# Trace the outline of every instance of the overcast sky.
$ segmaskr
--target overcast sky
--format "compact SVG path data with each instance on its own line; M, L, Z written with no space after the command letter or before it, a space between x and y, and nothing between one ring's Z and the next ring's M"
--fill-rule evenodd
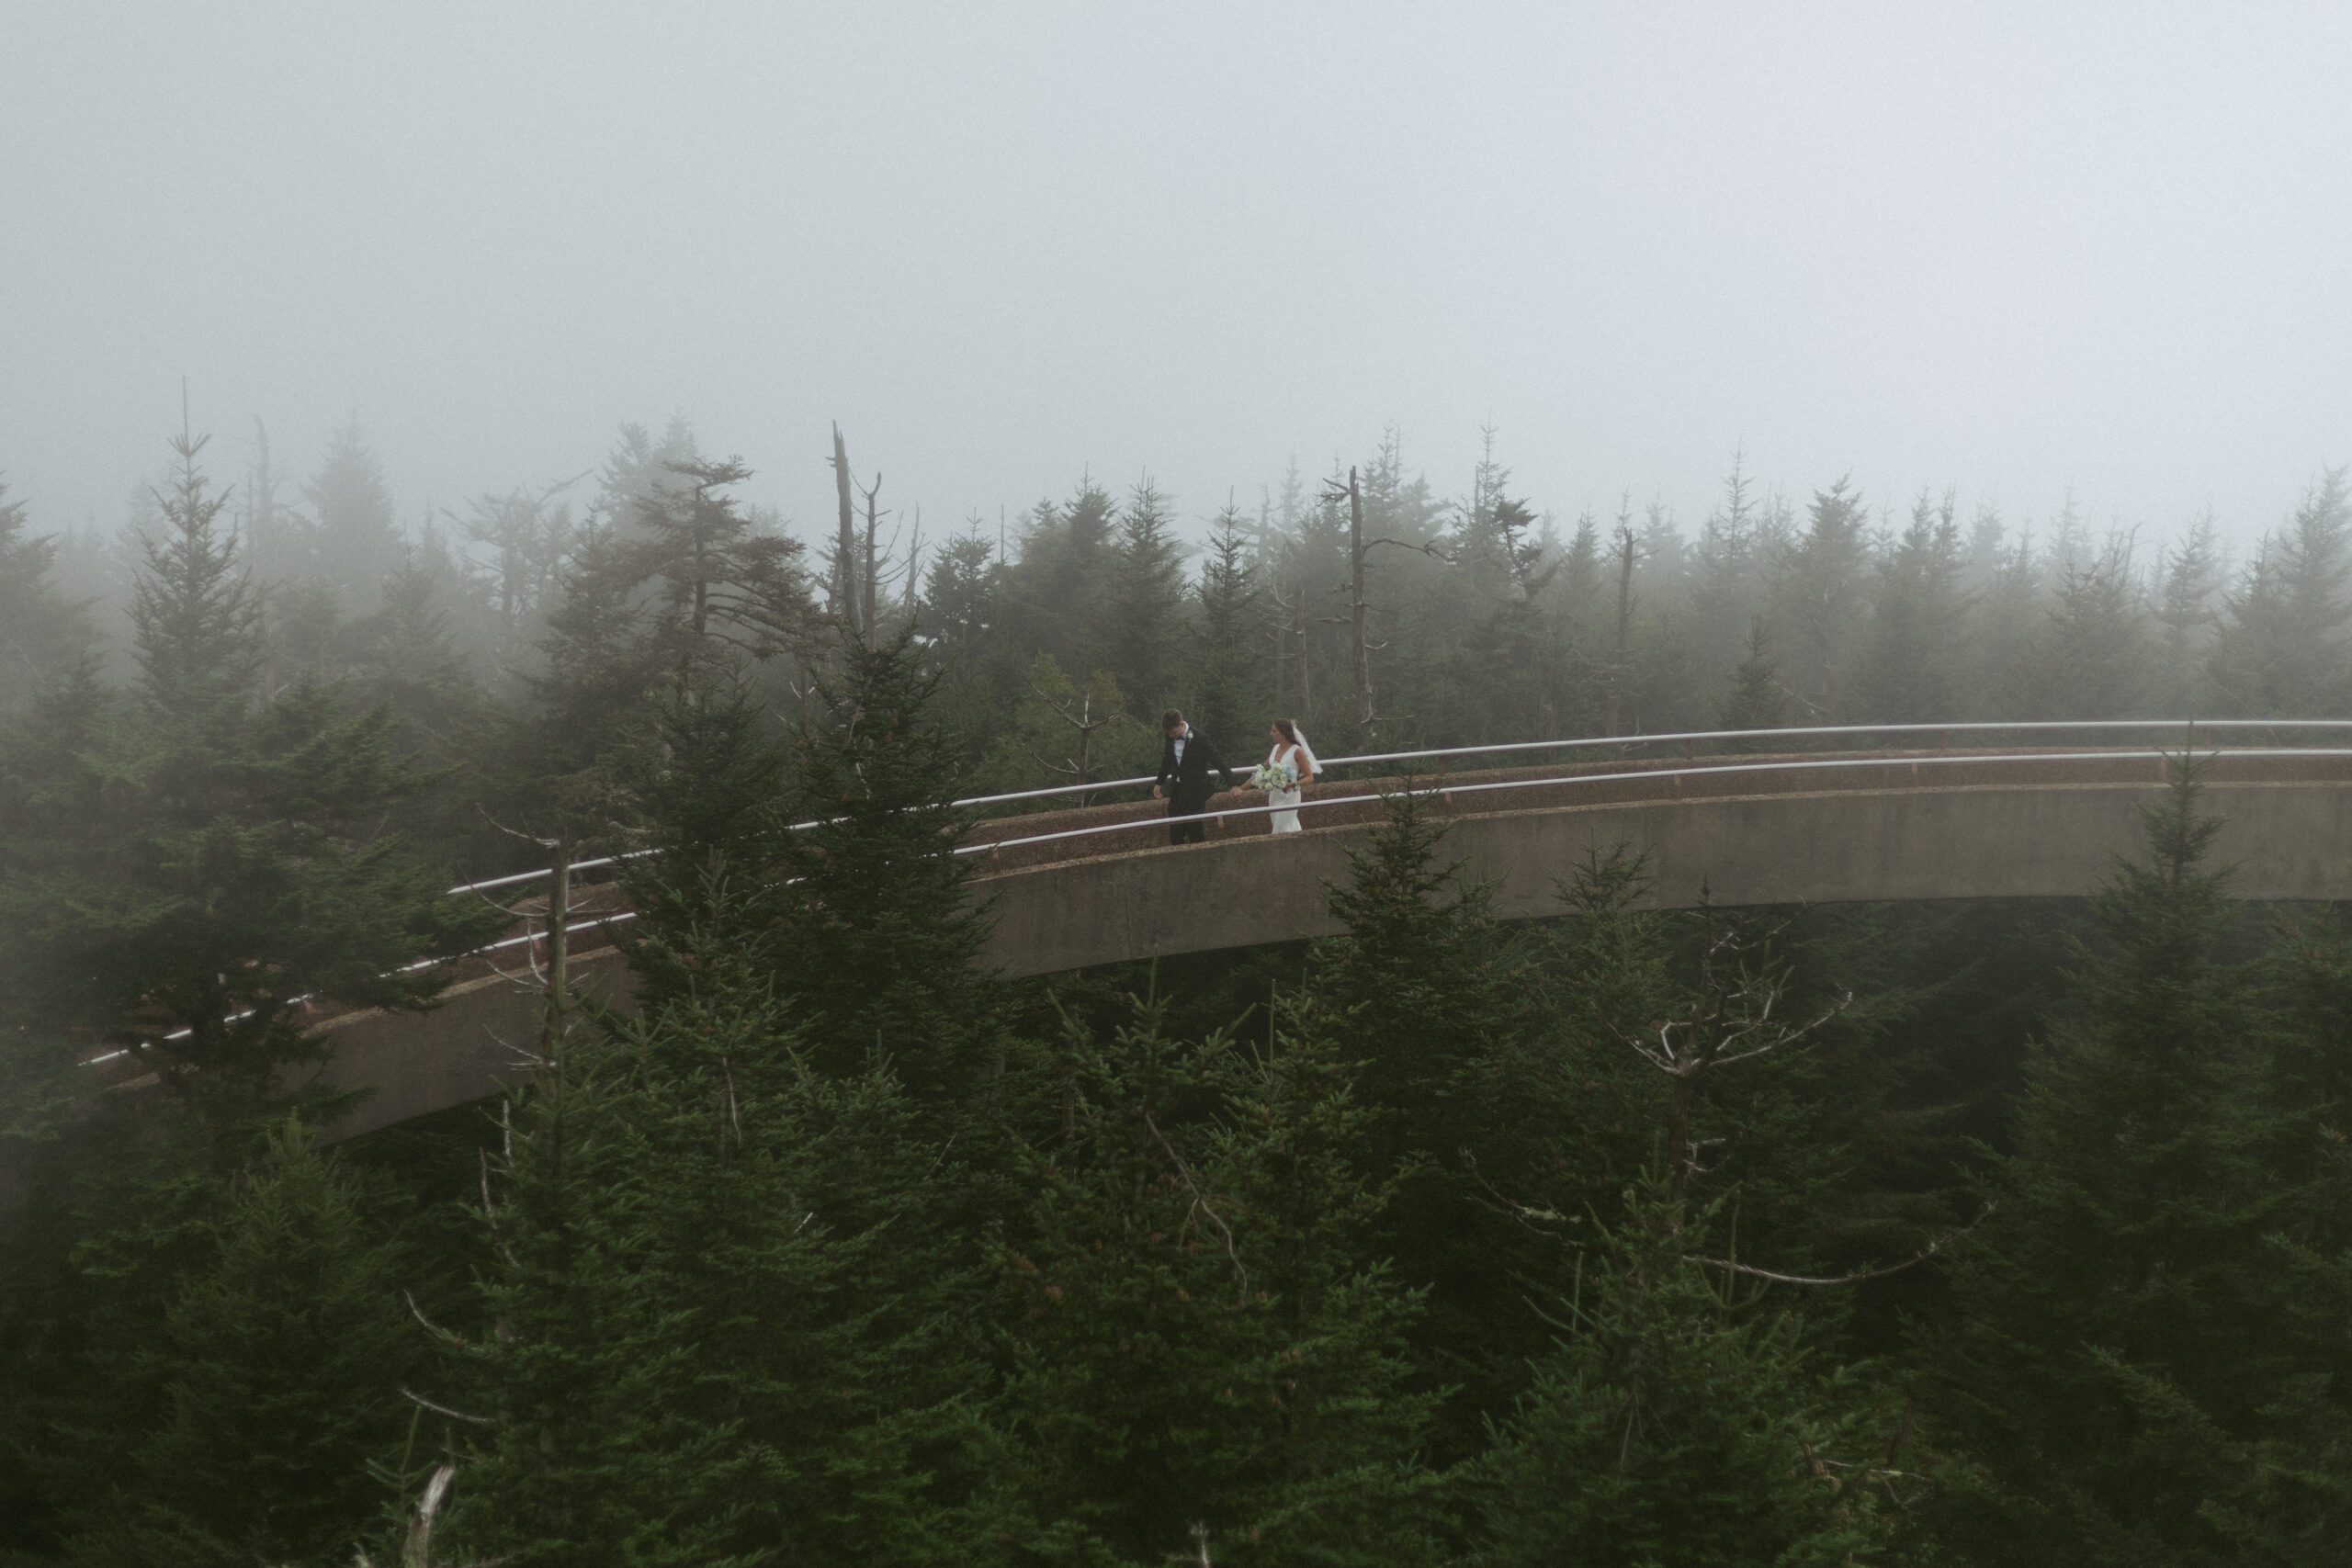
M152 5L0 1L0 470L44 529L115 525L176 423L181 378L231 479L265 418L283 464L307 473L329 429L355 408L412 520L424 505L593 468L620 422L687 418L709 452L739 453L760 471L751 491L806 527L829 513L828 422L843 423L854 465L933 526L1067 492L1083 468L1119 487L1149 469L1192 519L1276 480L1292 453L1310 473L1366 455L1389 423L1444 494L1463 492L1486 423L1532 502L1563 514L1661 498L1695 523L1736 446L1763 479L1799 497L1849 468L1873 502L1906 502L1924 485L2042 517L2071 491L2090 514L2166 532L2209 503L2233 536L2273 524L2321 467L2352 457L2352 6L2271 5Z

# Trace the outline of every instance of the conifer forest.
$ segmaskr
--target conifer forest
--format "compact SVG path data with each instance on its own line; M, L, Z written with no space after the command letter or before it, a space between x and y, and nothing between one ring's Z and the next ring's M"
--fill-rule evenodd
M2308 6L1730 4L930 0L0 2L0 1568L2339 1568L2352 1562L2352 9Z
M1446 817L1407 787L1327 894L1342 938L1014 983L989 972L957 798L1066 783L1148 773L1164 705L1236 739L1281 711L1343 748L1831 723L2341 713L2352 674L2352 506L2334 472L2242 562L2195 532L2150 559L2065 519L2038 535L1933 495L1889 509L1835 481L1793 503L1731 473L1707 518L1550 519L1493 451L1450 501L1384 436L1354 468L1376 614L1371 725L1351 682L1348 481L1288 480L1184 549L1168 496L1080 479L1018 528L869 543L863 511L817 550L734 501L742 464L628 427L576 509L523 488L404 533L361 434L338 434L297 503L217 475L202 435L172 436L172 477L118 554L72 562L19 502L0 512L14 678L0 755L9 1264L0 1293L7 1562L31 1563L2202 1563L2331 1561L2350 1498L2352 934L2330 909L2233 904L2193 756L2145 809L2142 852L2079 901L1649 912L1639 858L1597 853L1561 879L1555 919L1503 923L1449 857ZM451 955L504 932L513 915L453 881L620 852L636 1009L552 1017L501 1097L348 1139L314 1073L320 1005L429 1008Z

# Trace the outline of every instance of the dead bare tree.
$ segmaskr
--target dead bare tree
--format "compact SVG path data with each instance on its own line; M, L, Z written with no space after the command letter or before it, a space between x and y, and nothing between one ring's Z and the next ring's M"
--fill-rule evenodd
M878 521L876 500L883 478L877 469L871 485L862 489L865 510L865 525L862 545L862 603L858 618L861 630L871 637L877 627L877 541Z
M1645 1034L1626 1036L1626 1042L1642 1058L1672 1079L1665 1115L1668 1198L1678 1205L1692 1175L1702 1174L1700 1142L1693 1137L1690 1112L1703 1077L1721 1068L1800 1046L1851 1004L1851 993L1842 993L1813 1016L1793 1021L1786 1016L1787 975L1765 959L1762 949L1773 932L1752 934L1736 921L1724 919L1702 889L1698 917L1703 932L1695 983L1680 1008L1655 1022Z
M1618 587L1616 622L1615 654L1609 674L1604 728L1611 735L1621 733L1621 696L1630 667L1630 626L1633 605L1632 577L1638 552L1638 539L1631 525L1630 498L1618 516L1613 554L1618 566Z
M1364 537L1363 498L1358 468L1351 466L1344 487L1335 479L1325 480L1325 501L1334 504L1344 498L1349 508L1349 579L1339 586L1347 592L1357 723L1360 733L1367 739L1375 733L1379 717L1374 701L1369 659L1370 652L1385 644L1373 644L1368 637L1370 603L1366 592L1367 562L1371 550L1384 546L1415 550L1450 565L1453 558L1434 542Z
M1069 695L1057 695L1032 683L1030 689L1054 715L1076 732L1077 756L1057 762L1032 750L1031 757L1049 772L1067 775L1079 784L1091 784L1091 746L1094 732L1129 721L1127 716L1114 708L1097 717L1092 711L1093 694L1090 686ZM1089 796L1082 792L1077 798L1080 807L1088 804Z
M861 602L856 574L857 545L852 483L843 438L837 423L832 427L832 452L831 463L835 474L839 515L839 527L831 581L831 609L837 617L842 617L853 633L860 631L858 618Z

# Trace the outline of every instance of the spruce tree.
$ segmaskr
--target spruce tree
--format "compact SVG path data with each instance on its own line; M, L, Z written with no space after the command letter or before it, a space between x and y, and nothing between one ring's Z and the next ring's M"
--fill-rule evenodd
M1971 598L1962 585L1964 559L1953 499L1948 494L1939 505L1921 494L1904 530L1879 566L1871 619L1871 641L1857 699L1861 716L1871 721L1890 723L1932 723L1950 718L1957 712L1960 653Z
M1168 502L1147 477L1133 488L1119 515L1117 545L1107 605L1107 664L1125 692L1147 710L1158 711L1176 695L1173 685L1176 653L1184 639L1182 550L1173 533Z
M100 1310L87 1362L88 1404L106 1416L106 1428L69 1426L79 1451L62 1456L74 1478L59 1491L67 1500L66 1561L96 1568L141 1568L161 1562L233 1568L255 1562L342 1562L367 1533L381 1499L369 1468L395 1459L415 1410L401 1391L423 1367L424 1347L401 1299L401 1255L356 1181L296 1122L287 1122L191 1241L192 1259L173 1274L167 1297L151 1318L119 1296ZM124 1254L119 1237L85 1250L85 1265L105 1274L145 1264Z
M366 440L355 414L332 433L319 469L303 490L315 524L313 570L324 582L371 585L382 581L395 568L401 541L390 489L379 460Z
M2144 610L2132 569L2129 539L2113 536L2096 551L2061 558L2056 564L2054 592L2042 630L2029 644L2018 700L2025 714L2041 719L2100 719L2137 716L2145 711L2150 675Z
M2347 490L2346 471L2329 469L2312 486L2283 532L2265 540L2260 553L2230 597L2208 661L2208 674L2219 699L2235 716L2324 716L2340 708L2346 683L2346 623L2352 611L2346 586L2352 576L2352 490Z
M2076 954L2080 1017L2055 1027L2030 1061L2012 1150L1996 1160L1989 1190L1999 1209L1956 1269L1952 1327L1930 1338L1923 1365L1949 1442L1970 1457L1982 1479L1952 1495L1951 1528L1979 1552L2030 1549L2041 1561L2064 1563L2195 1562L2221 1560L2226 1542L2214 1516L2250 1477L2244 1448L2269 1429L2275 1404L2295 1385L2301 1343L2281 1334L2280 1312L2294 1288L2267 1235L2293 1214L2300 1186L2268 1166L2278 1134L2263 1081L2276 1017L2253 968L2226 957L2226 874L2208 863L2219 821L2205 811L2195 763L2182 759L2164 801L2143 811L2146 860L2122 865L2096 902L2099 940Z
M482 1283L490 1334L457 1344L452 1382L473 1390L488 1424L458 1434L458 1502L448 1527L459 1549L528 1563L820 1564L944 1560L935 1532L953 1504L926 1491L956 1465L956 1423L945 1403L973 1382L959 1287L971 1261L947 1226L958 1169L946 1150L917 1134L913 1111L886 1073L841 1077L814 1071L763 966L733 941L748 884L714 876L694 909L668 908L659 940L685 976L642 1022L573 1038L511 1115L510 1152L493 1167L484 1219L498 1263Z
M1779 606L1774 622L1792 629L1795 684L1812 723L1839 723L1849 718L1855 663L1865 632L1868 541L1862 498L1843 477L1826 491L1815 492L1804 531L1782 556L1775 587Z
M1480 1173L1462 1156L1479 1139L1464 1081L1476 1064L1506 1054L1523 1028L1527 975L1495 919L1487 886L1462 883L1460 863L1440 860L1445 829L1425 797L1405 793L1390 799L1386 819L1362 850L1351 851L1351 881L1331 890L1330 906L1349 933L1317 951L1312 984L1329 1032L1353 1065L1363 1169L1399 1185L1379 1225L1377 1247L1408 1284L1431 1291L1429 1316L1417 1340L1423 1389L1466 1385L1471 1404L1455 1402L1438 1435L1442 1454L1453 1459L1471 1448L1478 1418L1475 1404L1490 1391L1468 1370L1482 1364L1478 1328L1504 1276L1470 1221L1482 1191Z
M1708 1253L1729 1240L1725 1200L1694 1204L1655 1178L1634 1190L1621 1220L1600 1227L1582 1249L1571 1292L1556 1308L1560 1340L1535 1366L1532 1381L1482 1467L1482 1561L1505 1568L1536 1568L1570 1562L1593 1568L1741 1568L1751 1563L1843 1565L1892 1562L1893 1534L1872 1461L1884 1456L1870 1394L1855 1376L1823 1366L1799 1314L1766 1300Z
M389 754L387 711L346 716L334 689L300 683L263 706L254 687L261 662L257 604L219 520L226 503L196 466L204 441L185 434L174 442L181 472L161 502L165 526L150 541L134 607L141 678L137 706L102 732L86 728L69 760L11 760L36 775L27 800L42 813L0 846L10 857L0 878L0 942L33 978L26 999L33 1020L119 1046L175 1089L235 1121L281 1094L280 1069L317 1055L301 1011L311 997L372 1006L424 1007L439 989L442 974L413 961L462 951L501 922L442 892L447 874L424 863L397 834L379 830L384 813L422 783Z
M775 979L804 1018L811 1060L829 1072L854 1074L871 1062L887 1061L912 1093L944 1111L974 1091L997 1064L1001 1006L995 984L980 968L988 928L970 885L974 862L954 852L963 818L950 804L960 794L962 772L952 738L941 731L929 706L941 677L924 670L907 633L885 645L846 644L838 672L819 681L795 739L789 812L802 827L783 838L778 864L789 878Z
M1417 1459L1430 1401L1407 1391L1403 1342L1415 1298L1365 1256L1364 1236L1384 1193L1378 1176L1354 1162L1360 1119L1339 1054L1312 1029L1279 1028L1260 1055L1222 1035L1191 1045L1163 1035L1160 1003L1146 1001L1107 1043L1073 1025L1059 1063L1067 1095L1060 1134L1041 1140L1027 1159L1032 1210L1007 1260L1005 1319L1012 1340L997 1491L980 1539L1003 1540L1014 1561L1143 1567L1206 1553L1219 1564L1364 1564L1435 1560L1440 1520L1435 1478Z
M1204 731L1240 750L1258 728L1258 719L1267 716L1266 696L1259 672L1257 607L1263 594L1251 566L1243 518L1230 502L1213 522L1209 546L1196 587L1199 613L1191 669L1186 681L1187 711L1197 715Z
M54 540L28 536L26 504L7 500L6 482L0 482L0 716L20 710L38 693L82 660L94 637L85 606L65 599L51 578L56 550Z
M1765 626L1759 616L1752 626L1746 657L1735 671L1728 689L1714 711L1716 726L1726 730L1768 729L1782 726L1789 695L1781 682L1778 667L1770 655ZM1767 749L1772 742L1760 739L1733 743L1736 750L1755 750Z

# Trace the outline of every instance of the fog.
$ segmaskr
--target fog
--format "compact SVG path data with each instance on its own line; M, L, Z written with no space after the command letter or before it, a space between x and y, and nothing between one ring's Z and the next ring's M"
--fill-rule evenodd
M42 529L114 528L178 422L182 380L231 477L260 417L285 468L308 471L332 427L354 414L385 464L402 512L594 468L620 422L691 421L706 451L741 453L759 472L747 492L808 529L830 515L829 421L897 506L946 522L1151 472L1193 525L1227 498L1366 454L1389 424L1443 494L1464 491L1484 425L1537 506L1565 515L1657 498L1695 522L1737 447L1758 476L1800 496L1849 470L1874 505L1947 487L2024 518L2060 507L2164 534L2208 505L2234 541L2274 524L2320 468L2352 456L2352 298L2342 279L2352 204L2352 15L2339 7L1487 6L143 6L16 2L0 15L0 470Z

